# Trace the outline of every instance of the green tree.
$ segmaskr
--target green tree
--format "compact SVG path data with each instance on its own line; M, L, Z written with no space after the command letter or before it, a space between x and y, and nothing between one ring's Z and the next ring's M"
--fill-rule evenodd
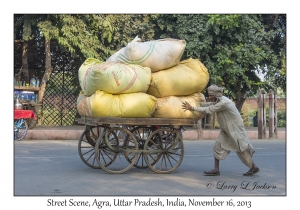
M273 90L280 89L286 91L286 14L265 14L261 16L261 20L265 26L265 30L269 33L272 38L269 42L269 47L275 52L274 54L277 59L273 59L277 62L274 62L273 66L267 66L267 71L263 72L265 75L266 85L266 89L275 89ZM269 71L269 67L273 69L273 71Z
M72 57L90 57L97 58L102 60L100 53L106 54L110 54L112 52L105 46L106 42L111 42L114 28L111 24L110 17L106 15L88 14L54 14L49 16L48 20L40 22L38 25L41 31L42 36L52 40L56 40L61 48L66 51L70 52Z
M105 58L108 58L112 54L117 51L124 47L137 36L144 42L145 41L153 40L155 33L154 29L155 27L155 22L158 16L159 15L143 14L113 14L108 16L110 17L111 23L114 27L113 36L111 43L106 43L106 47L114 51Z
M14 17L14 39L17 40L21 40L22 46L22 67L21 67L19 72L15 75L18 81L22 79L27 83L29 83L30 78L34 77L36 76L32 68L31 69L28 63L28 41L29 41L35 38L36 31L38 30L37 25L37 23L41 16L37 15L28 15L16 14ZM21 77L21 73L24 73L23 78L21 78Z
M276 75L280 77L284 75L278 73L282 67L283 53L284 46L275 45L274 40L280 38L277 43L284 43L285 35L284 28L279 26L274 28L270 27L270 24L265 21L264 16L256 14L254 15L222 14L215 15L183 14L177 14L173 15L160 15L157 22L157 31L160 31L160 37L171 37L185 40L187 44L183 59L190 57L200 59L206 66L210 73L210 83L214 83L225 87L225 94L234 100L238 109L241 110L243 103L248 95L255 94L258 88L266 87L267 83L261 80L258 76L259 73L266 73L267 76ZM282 36L274 36L280 32ZM284 18L280 19L284 22ZM278 19L274 22L277 23Z
M38 25L41 31L42 37L50 37L52 41L56 41L63 50L70 52L72 57L77 57L84 59L91 57L104 61L115 52L125 46L133 39L138 36L144 41L152 40L154 35L153 22L158 15L138 14L78 14L58 14L54 15L50 15L49 21L41 21Z

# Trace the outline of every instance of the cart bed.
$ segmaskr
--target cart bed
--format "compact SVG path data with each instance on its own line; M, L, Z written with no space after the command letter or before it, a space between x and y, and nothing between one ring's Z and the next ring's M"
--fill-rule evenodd
M81 118L77 118L76 121L80 124L95 126L100 125L104 125L102 126L114 124L124 125L153 126L151 125L168 126L176 126L174 127L181 126L187 126L185 127L193 126L197 124L194 119L183 119L163 118L130 118L110 117L100 117L96 118L92 117L88 117L82 116Z

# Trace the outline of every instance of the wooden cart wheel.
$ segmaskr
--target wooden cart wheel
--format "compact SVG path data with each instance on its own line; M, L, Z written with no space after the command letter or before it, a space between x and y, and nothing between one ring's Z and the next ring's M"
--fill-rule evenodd
M14 122L14 140L20 141L21 140L26 136L28 130L28 126L26 122L26 120L22 119L15 119Z
M152 132L153 130L153 128L149 127L136 127L132 129L131 132L133 134L137 141L139 150L143 150L147 139ZM136 163L135 162L134 167L141 169L149 168L145 160L144 154L143 152L139 152L138 155ZM132 160L125 154L127 159L131 162ZM127 140L126 145L129 143Z
M138 145L136 140L132 133L128 130L124 128L118 127L113 127L106 130L104 139L98 139L96 143L96 155L98 164L101 168L109 173L121 174L129 170L135 163L138 156ZM101 149L98 149L98 145L103 144L103 140L107 146L105 150ZM130 160L132 161L128 161L128 157Z
M98 164L96 160L95 153L95 149L96 141L101 134L101 128L99 127L87 127L81 135L78 144L78 152L81 159L86 165L92 168L97 169L101 168Z
M155 172L163 174L170 173L176 170L180 165L183 159L184 153L184 147L181 132L175 129L166 128L162 128L154 131L148 138L145 144L144 150L145 150L144 156L146 161L149 168Z

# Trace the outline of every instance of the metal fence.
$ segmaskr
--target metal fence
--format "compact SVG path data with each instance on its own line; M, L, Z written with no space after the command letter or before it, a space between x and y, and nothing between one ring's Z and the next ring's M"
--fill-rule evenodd
M37 125L50 126L66 126L73 125L75 117L77 112L76 105L77 98L79 94L80 89L78 80L77 71L71 70L73 69L68 69L64 66L57 66L53 68L53 70L50 79L48 80L46 90L44 94L42 108L38 114L38 121Z

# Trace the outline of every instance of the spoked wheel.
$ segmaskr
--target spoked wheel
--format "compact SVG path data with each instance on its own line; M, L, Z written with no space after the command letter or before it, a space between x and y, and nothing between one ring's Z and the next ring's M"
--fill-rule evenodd
M145 143L147 139L153 130L152 128L148 127L136 127L132 129L131 132L133 134L137 141L139 150L143 150L145 145ZM145 160L144 154L143 152L139 152L138 155L136 163L135 162L134 167L141 169L149 168ZM126 143L127 146L128 142L128 140ZM127 159L130 161L131 161L129 158Z
M138 155L138 145L136 140L132 133L126 129L119 127L115 127L113 128L109 128L105 131L105 135L103 139L98 139L96 145L96 155L98 164L101 168L109 173L115 173L120 174L125 172L131 168L135 163L137 159ZM103 144L104 142L106 146L106 149L99 149L98 146Z
M81 159L86 165L92 168L97 169L101 168L98 164L96 160L95 152L95 148L96 142L99 137L101 132L101 128L99 127L87 127L80 137L78 144L78 152Z
M159 129L154 131L148 138L145 144L144 150L148 150L145 153L145 159L149 168L153 170L154 172L163 174L170 173L176 170L180 165L183 159L184 153L184 147L181 132L167 128L162 128L164 129Z
M15 119L14 122L14 140L20 141L22 139L26 136L28 130L28 126L25 120L23 119Z

